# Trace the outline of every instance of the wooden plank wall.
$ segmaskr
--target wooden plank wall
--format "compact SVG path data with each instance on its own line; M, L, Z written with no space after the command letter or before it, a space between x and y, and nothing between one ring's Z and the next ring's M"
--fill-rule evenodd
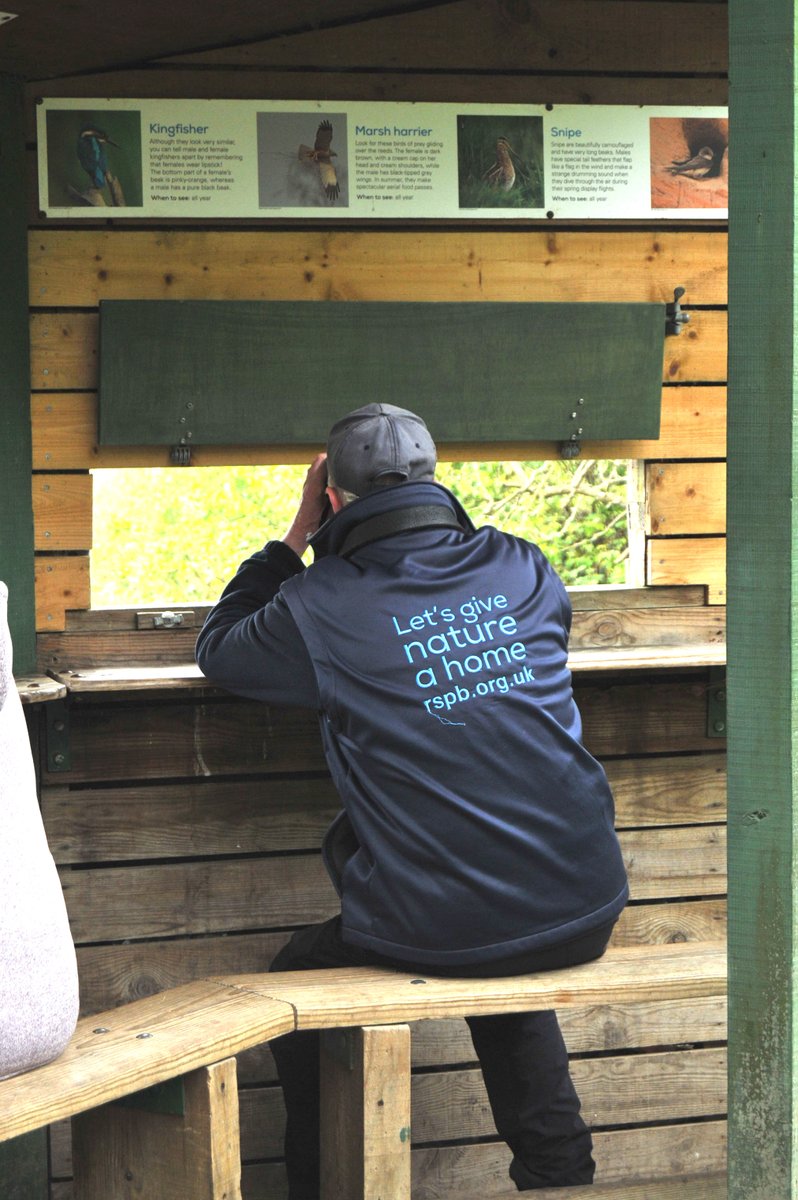
M725 299L725 234L719 230L558 229L423 231L290 230L47 229L31 231L32 349L34 468L33 503L38 572L38 629L64 629L66 610L89 606L86 556L91 544L91 466L168 464L164 448L96 447L97 305L101 299L284 299L525 300L663 300L681 283L692 302L721 306ZM586 457L636 457L646 462L647 582L654 584L706 583L711 604L724 600L724 402L726 313L718 308L693 310L687 332L667 340L664 354L663 427L659 441L585 444ZM276 452L268 447L196 449L195 464L273 460ZM491 448L490 454L550 458L558 452L552 443ZM447 447L443 453L456 458L458 447Z
M680 285L692 320L682 336L667 341L663 370L663 433L656 443L587 445L586 456L633 456L644 462L648 590L632 612L609 612L607 600L576 597L588 644L619 644L667 628L722 630L726 347L726 237L722 224L470 224L390 227L277 223L43 222L30 184L31 375L39 644L42 669L109 661L163 662L188 644L88 614L92 467L165 464L165 453L141 447L99 450L96 445L97 303L103 298L522 300L668 300ZM74 695L70 701L70 769L42 774L45 823L62 876L79 955L84 1010L91 1011L201 974L262 969L295 926L326 916L335 904L318 856L319 838L335 808L312 714L266 709L210 691ZM37 90L49 95L587 103L725 104L726 5L666 0L454 0L411 13L104 74L61 79L29 92L31 147ZM611 773L634 896L616 935L625 942L724 936L724 744L706 734L707 673L697 669L640 678L627 672L578 682L588 744ZM584 1011L567 1018L567 1037L596 1141L600 1172L595 1200L719 1200L724 1194L724 1013L704 1001L642 1010ZM419 1028L414 1041L414 1200L509 1196L504 1148L496 1143L465 1029L449 1023ZM277 1200L285 1194L280 1162L280 1100L269 1052L247 1055L241 1063L246 1199ZM52 1140L52 1200L71 1196L68 1132L57 1127ZM270 447L196 451L196 464L270 461ZM504 456L551 457L551 446L501 446Z
M62 880L78 954L83 1011L94 1011L195 977L263 969L294 928L332 914L337 903L320 861L319 841L337 806L325 768L314 713L267 708L208 690L204 693L109 693L71 697L69 719L69 768L42 772L43 817ZM725 757L720 743L706 735L706 674L696 670L641 679L633 673L577 680L587 743L606 765L616 798L617 820L634 896L615 933L620 944L724 937L725 928ZM682 1176L683 1194L696 1200L723 1196L725 1085L725 1006L714 999L638 1007L590 1008L566 1016L566 1034L588 1119L596 1130L601 1200L638 1195L657 1200L673 1196L672 1175ZM490 1114L465 1027L451 1022L418 1025L414 1032L414 1200L444 1200L460 1194L509 1198L506 1152L493 1135ZM270 1053L265 1050L242 1056L241 1071L245 1200L284 1200L280 1161L282 1110ZM661 614L638 610L636 620L699 625L701 589L663 590ZM52 1140L53 1199L71 1197L68 1129L58 1126ZM616 626L624 619L610 610L576 612L577 641L592 642L602 621ZM104 632L105 660L113 659L115 638L120 661L135 635L118 628ZM68 654L71 634L46 636L49 654Z

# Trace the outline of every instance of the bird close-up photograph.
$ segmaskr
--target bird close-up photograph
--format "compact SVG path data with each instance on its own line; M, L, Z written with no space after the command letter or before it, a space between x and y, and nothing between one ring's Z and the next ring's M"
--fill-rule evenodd
M137 111L101 110L96 112L69 109L47 112L48 207L53 209L83 207L138 207L142 205L142 140L140 115Z
M653 117L649 120L651 171L651 203L653 209L676 208L727 209L729 202L728 172L729 123L727 118L673 117Z
M348 205L347 117L345 113L273 112L257 113L257 141L259 204L261 208L313 208L333 206L345 209Z
M460 209L502 208L535 210L544 206L543 123L541 115L459 115L457 122L458 190Z

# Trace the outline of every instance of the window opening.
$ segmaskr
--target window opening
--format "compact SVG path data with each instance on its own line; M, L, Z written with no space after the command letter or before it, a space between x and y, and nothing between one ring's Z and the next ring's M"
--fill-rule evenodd
M94 470L94 543L91 554L92 608L213 603L241 561L271 538L282 537L295 511L306 469L305 465L182 468L130 468ZM640 578L635 532L636 504L628 501L634 494L636 463L577 459L569 461L470 461L439 464L437 479L456 494L477 525L492 524L539 544L568 586L630 585Z

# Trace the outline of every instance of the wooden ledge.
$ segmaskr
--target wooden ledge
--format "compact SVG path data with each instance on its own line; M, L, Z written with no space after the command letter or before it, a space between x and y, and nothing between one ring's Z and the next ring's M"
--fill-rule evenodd
M95 693L123 691L210 689L217 687L203 675L197 666L190 662L163 666L128 666L78 668L51 672L51 679L42 681L53 689L53 696L32 696L29 700L55 698L70 693ZM668 645L608 647L604 648L586 647L573 649L569 656L569 666L575 674L630 670L673 670L725 665L726 649L725 643L701 643L678 646Z
M602 671L631 670L661 670L677 668L691 668L709 666L723 666L726 662L726 644L713 642L688 645L662 645L611 647L603 648L589 647L573 649L569 655L569 667L575 674Z
M28 705L41 702L63 699L67 694L67 686L61 681L51 676L20 676L15 680L19 696L23 705Z
M164 666L122 666L110 668L78 668L51 672L52 680L63 686L66 692L72 693L152 690L159 689L189 689L210 688L215 686L205 677L194 663L177 663Z

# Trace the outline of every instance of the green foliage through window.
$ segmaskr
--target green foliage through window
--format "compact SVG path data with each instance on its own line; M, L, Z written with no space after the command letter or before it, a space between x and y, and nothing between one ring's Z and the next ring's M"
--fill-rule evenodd
M94 545L91 562L92 607L213 603L241 561L270 539L284 536L296 508L306 468L298 466L175 468L132 468L94 471ZM629 541L627 518L627 463L578 460L566 462L478 462L440 463L437 479L456 494L477 525L492 524L539 544L568 585L625 584Z

